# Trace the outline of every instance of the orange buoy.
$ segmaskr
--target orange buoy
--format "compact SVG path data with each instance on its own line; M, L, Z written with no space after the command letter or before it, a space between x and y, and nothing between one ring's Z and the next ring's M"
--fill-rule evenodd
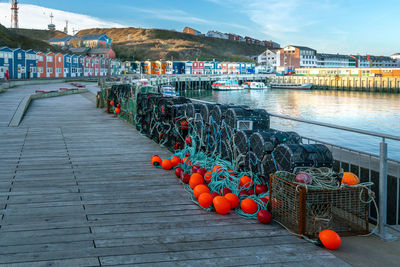
M182 164L189 166L191 166L191 161L189 157L184 157L182 161Z
M204 175L204 179L207 184L209 184L212 180L212 172L206 172Z
M193 193L196 198L197 198L203 193L210 193L210 189L204 184L200 184L194 187L196 188L193 189Z
M359 178L354 174L350 172L344 172L343 175L341 182L341 183L349 185L355 185L359 184Z
M162 165L163 169L168 170L172 169L172 166L173 168L171 161L169 159L165 159L162 161Z
M224 197L229 201L231 205L231 209L235 209L239 204L239 200L238 196L237 196L233 193L227 193Z
M155 155L153 155L152 158L152 165L156 166L160 166L162 162L161 158L159 156Z
M121 108L115 108L115 113L118 114L119 114L121 110L119 109Z
M318 236L318 241L325 247L329 249L334 250L340 247L341 243L341 239L339 235L335 232L331 230L324 230L320 232Z
M171 158L171 162L173 166L174 167L178 166L181 162L180 158L178 156L174 156Z
M110 102L111 107L112 106L114 106L114 101L112 99Z
M213 196L209 193L203 193L199 195L198 200L200 206L204 208L210 208L210 207L213 203Z
M194 189L197 185L202 184L204 183L203 178L200 174L196 173L195 173L193 174L192 174L189 181L189 187L190 185L191 189Z
M215 167L214 165L212 172L215 172L220 173L222 170L223 169L222 166L218 165L216 165Z
M229 212L231 209L231 205L229 201L225 197L221 196L215 196L213 200L213 204L215 208L216 212L223 215L229 213Z
M253 199L247 198L241 201L240 206L242 210L242 211L248 214L252 214L256 213L258 209L258 205L257 204Z
M239 186L242 187L250 188L253 184L253 182L251 178L247 176L243 176L240 178L240 182Z

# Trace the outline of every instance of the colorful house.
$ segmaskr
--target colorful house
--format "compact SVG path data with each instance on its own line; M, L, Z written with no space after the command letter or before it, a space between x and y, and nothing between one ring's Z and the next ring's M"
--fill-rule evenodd
M192 65L192 74L196 74L199 75L204 74L204 72L205 62L203 61L194 61Z
M78 58L77 76L78 77L83 77L84 75L84 61L85 57L81 55L79 55Z
M159 75L161 75L165 74L166 65L165 61L156 61L155 64L155 73Z
M1 47L0 50L0 78L3 79L6 77L7 70L9 74L9 78L10 80L13 74L13 52L10 48L6 47Z
M64 54L64 67L63 74L64 72L64 77L68 77L68 78L72 76L72 55L68 54Z
M172 68L172 74L185 74L185 63L183 62L179 62L175 61L174 63L173 61Z
M83 61L84 63L83 62L84 77L87 77L92 76L92 66L91 61L89 56L85 56Z
M99 57L106 58L116 58L116 54L113 49L109 48L93 48L88 52L89 54L89 56Z
M24 50L20 48L13 50L13 75L9 77L13 79L26 79L26 57L25 59L26 54Z
M190 74L188 75L192 74L193 70L193 63L192 61L188 61L186 62L185 63L185 74Z
M38 60L37 63L37 74L38 78L46 78L47 76L47 58L45 54L41 52L38 52L37 55Z
M109 38L106 34L99 34L97 35L89 35L83 36L81 37L82 41L82 45L85 47L96 48L111 48L112 40L113 39Z
M100 76L100 68L101 70L100 58L98 57L91 57L91 59L93 67L94 72L93 76L97 76L96 77Z
M25 50L25 54L26 64L25 64L27 72L26 78L29 79L36 78L38 77L37 72L37 60L38 62L37 52L31 49L26 51Z
M58 53L56 54L55 55L55 78L60 78L64 77L64 55L62 53Z
M204 74L213 74L213 62L206 62L208 61L204 62Z
M156 63L151 61L145 61L144 66L144 73L147 74L156 74Z
M100 76L106 76L107 74L106 61L108 61L108 59L106 58L100 58Z
M216 61L212 62L212 66L213 72L212 74L221 74L221 63L219 62L214 62Z
M115 59L111 59L111 64L110 62L111 68L111 75L116 76L116 75L120 75L121 73L120 69L121 69L122 62L119 60Z
M50 52L46 54L46 77L49 78L55 78L55 63L56 59L55 58L55 54L52 52Z

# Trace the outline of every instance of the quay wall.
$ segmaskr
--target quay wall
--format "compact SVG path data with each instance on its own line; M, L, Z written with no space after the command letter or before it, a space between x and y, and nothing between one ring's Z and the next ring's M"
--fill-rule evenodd
M301 76L278 76L273 79L274 82L293 83L299 84L306 83L313 83L313 89L330 90L343 90L354 91L377 92L400 93L400 77L341 77L339 78L335 77Z

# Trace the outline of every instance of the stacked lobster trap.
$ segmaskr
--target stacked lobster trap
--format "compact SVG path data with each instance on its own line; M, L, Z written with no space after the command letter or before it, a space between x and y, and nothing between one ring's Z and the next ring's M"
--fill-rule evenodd
M316 144L306 145L301 143L301 138L296 132L283 132L270 128L270 115L263 109L252 109L247 106L228 104L218 104L195 102L183 97L173 97L155 93L139 93L137 97L137 105L136 126L139 131L161 144L165 145L172 151L182 148L184 144L192 141L196 142L199 149L209 155L223 159L234 163L239 171L250 171L266 179L271 174L278 170L293 171L303 168L318 167L332 167L333 163L332 154L326 146Z
M316 170L329 170L329 175L335 175L331 171L333 164L332 152L324 145L318 144L303 144L300 136L294 132L285 132L270 128L270 115L264 109L253 109L247 106L228 104L217 104L194 101L184 97L167 96L153 91L139 89L138 93L133 92L128 86L115 86L102 91L104 102L108 105L107 110L113 110L109 103L122 106L120 116L134 117L132 122L141 133L174 152L194 143L195 149L204 153L210 158L217 158L231 162L238 172L249 172L260 178L269 186L270 201L268 205L272 212L275 219L299 235L313 237L322 229L330 228L342 234L356 234L368 232L368 213L369 203L371 199L370 190L364 185L352 187L342 187L328 188L309 185L302 185L296 182L293 177L300 172L306 172L311 169Z

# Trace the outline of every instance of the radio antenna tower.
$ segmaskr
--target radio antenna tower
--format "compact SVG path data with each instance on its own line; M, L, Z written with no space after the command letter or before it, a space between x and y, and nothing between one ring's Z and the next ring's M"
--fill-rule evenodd
M11 28L19 28L18 25L18 1L16 0L12 0L11 11Z

